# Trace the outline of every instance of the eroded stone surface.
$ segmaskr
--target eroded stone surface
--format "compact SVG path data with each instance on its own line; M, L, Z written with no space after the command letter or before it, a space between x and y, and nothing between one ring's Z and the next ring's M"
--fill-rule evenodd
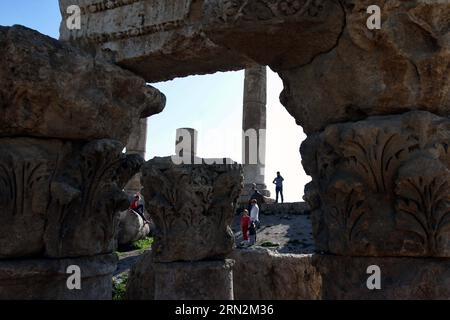
M125 300L155 300L155 275L153 259L153 255L151 251L147 251L141 256L136 264L131 268L127 284L125 296Z
M450 260L446 259L387 257L347 257L327 255L313 255L312 264L320 274L322 279L322 289L321 298L327 300L367 300L371 299L378 300L446 300L450 298ZM375 266L380 268L381 290L368 290L367 281L371 274L367 273L368 266Z
M0 27L0 55L2 59L0 66L0 82L3 84L0 89L0 136L30 136L52 138L87 140L108 138L118 140L126 144L133 125L139 123L139 119L162 111L165 105L165 96L156 89L145 84L143 79L114 65L101 60L68 45L21 26Z
M312 260L311 255L285 254L281 254L265 249L248 249L244 250L234 250L231 258L235 260L233 281L235 299L240 300L313 300L320 299L322 287L321 277L311 262Z
M150 82L172 79L178 76L211 73L241 69L257 63L270 66L277 70L289 68L308 63L318 54L329 51L334 47L345 24L344 11L338 0L297 0L293 2L285 0L163 0L117 1L108 6L104 3L93 0L60 0L60 8L64 18L61 25L61 39L85 47L95 48L100 55L112 58L121 65L143 76ZM81 5L81 23L84 27L79 30L68 30L66 26L67 7L74 4Z
M155 240L153 246L154 262L191 261L223 257L230 253L233 247L234 239L230 226L235 213L236 204L243 186L243 174L241 165L177 165L173 163L171 157L165 158L155 158L149 161L143 166L142 173L143 194L146 202L146 207L152 209L152 218L155 224Z
M375 256L425 256L450 257L450 215L448 208L450 204L450 156L448 148L450 141L450 121L446 118L440 117L424 111L413 111L402 115L373 117L363 121L328 126L324 132L309 136L302 146L301 151L303 164L307 173L314 179L306 188L306 197L312 210L313 226L317 250L344 255Z
M206 261L182 262L164 263L154 263L153 268L155 275L154 281L155 287L155 300L233 300L233 269L234 260L228 260Z
M339 0L297 0L293 1L287 0L205 0L204 19L205 30L209 38L216 43L226 46L246 55L262 65L268 65L276 71L290 68L308 63L321 53L327 52L335 46L345 25L345 17L343 8Z
M47 139L25 138L0 138L0 258L9 258L35 256L56 258L89 256L112 252L114 248L114 237L118 221L118 212L128 208L128 199L122 189L128 179L140 169L143 159L138 156L122 154L123 146L120 142L112 140L95 140L88 143Z
M341 1L345 8L346 24L335 46L327 52L317 55L306 64L287 70L280 70L279 74L284 82L284 90L281 97L282 102L306 133L310 133L322 130L328 125L333 123L359 120L371 115L395 114L411 110L426 110L446 117L450 111L450 21L450 4L436 1L384 1L347 0ZM366 21L369 16L366 12L369 5L380 5L382 14L382 30L369 30L366 25Z
M0 260L0 300L111 300L112 284L111 278L117 264L117 258L115 254L86 257L75 259L35 259L13 260ZM69 290L67 286L67 281L70 274L66 273L69 266L78 266L81 271L81 290Z
M60 30L62 40L71 42L84 47L96 47L100 55L110 57L113 51L115 61L124 67L144 77L150 82L172 79L176 77L183 76L241 69L253 61L224 46L217 45L208 39L203 29L203 0L156 0L116 1L108 4L94 0L59 0L63 19ZM81 22L82 26L81 30L70 30L66 27L67 7L74 4L79 5L82 11Z

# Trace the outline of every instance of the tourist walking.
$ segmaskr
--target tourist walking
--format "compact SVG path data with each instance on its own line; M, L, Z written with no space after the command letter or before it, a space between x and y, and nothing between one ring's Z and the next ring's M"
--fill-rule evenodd
M283 188L283 184L284 178L281 176L280 172L277 172L277 176L273 181L273 182L276 186L276 198L275 203L278 203L279 195L281 196L281 202L284 203Z

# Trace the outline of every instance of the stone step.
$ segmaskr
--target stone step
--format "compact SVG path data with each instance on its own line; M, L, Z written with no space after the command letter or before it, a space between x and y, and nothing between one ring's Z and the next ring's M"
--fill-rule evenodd
M260 207L261 214L267 215L284 214L306 215L310 215L310 208L306 202L294 202L292 203L278 203L262 204Z

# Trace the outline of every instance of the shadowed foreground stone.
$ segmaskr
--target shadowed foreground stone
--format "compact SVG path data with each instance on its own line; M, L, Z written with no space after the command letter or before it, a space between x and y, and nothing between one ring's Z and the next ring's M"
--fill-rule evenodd
M265 249L253 249L235 250L230 257L235 261L233 268L233 283L234 299L239 300L263 300L268 299L305 300L366 299L399 300L404 299L450 299L450 259L440 258L372 257L351 257L316 254L311 255L289 254L281 254ZM155 278L157 274L150 253L146 253L132 269L127 290L127 300L155 300ZM372 273L368 274L366 269L373 264L380 267L381 290L368 290L367 281ZM180 282L180 286L185 284Z
M153 269L155 273L155 300L233 300L233 273L232 268L235 261L229 260L220 260L216 261L203 261L187 262L165 263L157 263L153 264Z
M104 255L74 259L38 259L34 260L30 259L18 260L0 260L0 300L110 300L112 297L112 273L115 271L117 263L117 257L114 253L108 255ZM73 265L80 267L81 275L81 290L69 290L67 286L67 281L71 274L66 273L68 267Z
M312 263L318 270L322 278L322 299L359 299L363 300L370 299L397 300L433 300L450 299L450 259L410 258L368 257L351 257L324 255L313 255ZM367 280L371 274L366 273L367 268L372 265L380 266L381 275L381 290L368 290L367 285Z
M153 259L151 251L146 251L139 259L136 264L132 266L128 279L125 296L125 300L155 300L155 273Z
M321 277L317 270L311 263L312 259L312 255L286 254L280 254L267 249L261 249L245 249L234 250L230 258L235 260L233 279L234 295L236 300L315 300L321 298L322 281Z

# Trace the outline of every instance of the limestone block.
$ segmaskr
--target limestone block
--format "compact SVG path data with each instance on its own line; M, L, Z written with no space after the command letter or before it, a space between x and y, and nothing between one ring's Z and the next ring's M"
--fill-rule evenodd
M216 261L175 262L171 263L155 263L153 266L155 274L155 300L233 300L233 260L218 260Z
M143 79L117 66L96 58L85 52L21 26L0 27L0 55L3 59L0 65L0 82L4 85L0 86L0 136L27 136L83 140L108 138L118 140L126 144L132 127L139 124L139 119L161 112L165 105L165 96L156 89L147 85Z
M171 157L165 158L155 158L149 161L143 166L142 173L143 195L146 202L146 208L151 208L153 218L155 225L155 240L153 246L154 258L156 262L191 261L222 257L231 252L234 242L234 237L230 226L234 216L237 200L243 187L243 174L241 165L233 164L228 165L224 164L209 165L205 164L193 165L186 164L178 165L173 163Z
M279 74L284 81L284 88L281 98L283 104L308 134L322 130L328 125L334 123L360 120L372 115L384 115L404 112L408 110L425 110L444 116L450 114L450 25L450 3L446 1L418 1L347 0L342 2L345 8L345 18L346 24L334 46L302 65L286 70L280 70ZM382 17L382 26L380 30L368 30L366 23L368 18L367 9L371 5L380 5ZM323 38L321 33L318 39Z
M135 155L126 155L122 154L123 146L120 142L112 140L96 140L88 142L30 138L0 138L0 259L32 256L58 258L89 256L112 252L114 248L114 237L117 227L119 212L129 207L128 199L122 189L127 180L140 169L143 159Z
M213 42L233 49L244 54L262 65L268 65L276 71L307 64L317 56L334 48L345 25L345 12L339 0L294 0L204 0L204 8L203 23L206 34Z
M112 274L115 270L117 265L117 258L115 254L97 256L72 259L34 259L12 260L0 260L0 300L112 300ZM81 290L70 290L67 286L68 279L73 273L67 273L68 266L76 266L80 268L81 284Z
M389 257L350 257L326 255L313 255L312 264L320 273L322 280L322 299L329 300L412 300L450 300L450 259L444 259ZM380 281L381 289L368 290L367 281L374 271L367 273L368 266L374 266L380 267Z
M401 115L372 117L363 121L331 125L319 134L310 135L301 148L302 160L306 173L312 176L312 181L306 188L305 196L311 208L314 236L318 250L342 255L361 256L417 256L450 257L450 155L448 147L450 143L450 120L424 111L413 111Z
M155 300L155 274L154 267L153 256L151 251L147 251L141 256L136 264L131 268L127 284L125 296L126 300Z
M172 79L179 76L183 76L241 69L252 63L250 59L224 46L219 46L208 39L203 30L202 20L203 12L203 0L120 0L106 3L95 0L59 0L60 7L63 18L60 30L60 39L84 47L96 47L98 55L110 56L112 52L116 63L144 77L150 82L155 82ZM78 30L69 30L66 25L68 15L67 8L72 5L79 5L81 9L81 22L82 28Z
M234 250L230 258L236 261L233 268L234 294L236 300L315 300L321 298L322 283L321 276L313 265L311 255L287 254L280 254L267 249L246 249L242 250Z

